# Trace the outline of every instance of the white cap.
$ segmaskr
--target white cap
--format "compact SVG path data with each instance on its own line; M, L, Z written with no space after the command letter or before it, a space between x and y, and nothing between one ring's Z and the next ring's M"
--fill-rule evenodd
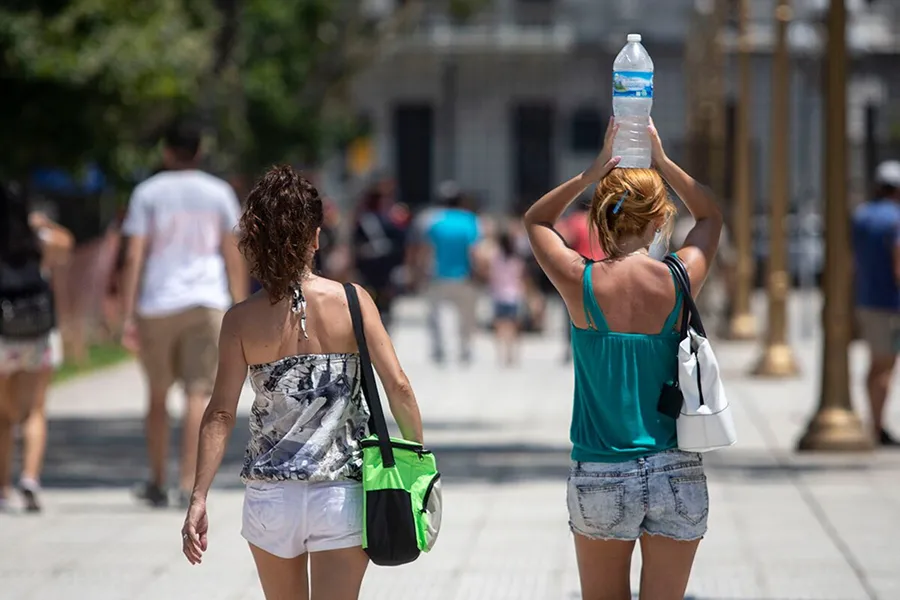
M639 43L643 40L641 34L632 33L627 35L627 42L630 43Z
M900 161L885 161L878 165L875 175L875 183L879 185L888 185L893 187L900 188Z
M458 184L454 181L450 180L446 180L439 184L438 189L438 195L441 200L448 200L454 198L460 194L461 190Z

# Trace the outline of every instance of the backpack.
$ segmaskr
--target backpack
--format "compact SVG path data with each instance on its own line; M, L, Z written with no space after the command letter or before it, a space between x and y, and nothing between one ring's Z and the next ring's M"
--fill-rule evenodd
M40 259L31 259L15 265L0 259L0 337L14 339L35 339L50 333L56 325L53 293L50 285L41 272Z

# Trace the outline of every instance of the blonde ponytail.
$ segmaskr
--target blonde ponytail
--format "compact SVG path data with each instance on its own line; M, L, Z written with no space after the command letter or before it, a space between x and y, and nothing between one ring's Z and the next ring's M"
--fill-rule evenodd
M614 169L598 184L594 195L589 214L592 232L596 235L603 250L607 257L621 256L620 241L628 237L643 236L652 223L662 221L668 236L676 210L674 203L670 200L664 182L658 172L652 169Z

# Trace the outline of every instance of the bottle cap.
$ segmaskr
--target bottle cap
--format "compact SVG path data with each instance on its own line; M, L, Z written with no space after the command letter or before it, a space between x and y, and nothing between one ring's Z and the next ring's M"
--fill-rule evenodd
M627 35L627 42L630 43L639 43L643 40L641 34L637 34L633 33Z

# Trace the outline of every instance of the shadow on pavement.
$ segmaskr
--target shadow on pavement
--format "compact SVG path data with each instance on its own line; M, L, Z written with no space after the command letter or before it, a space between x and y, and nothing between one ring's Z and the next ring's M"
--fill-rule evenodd
M102 418L51 418L43 484L50 488L128 487L146 478L147 466L142 419L136 417ZM438 456L438 466L446 480L464 483L528 481L542 480L563 481L569 468L569 447L534 443L456 443L443 441L429 447ZM777 481L800 475L845 473L849 474L896 469L900 455L873 460L871 456L850 457L785 455L785 461L775 462L770 453L733 450L705 455L705 463L709 473L719 481L740 480ZM230 440L216 482L216 488L238 488L244 450L249 436L247 415L240 415ZM446 432L467 431L485 426L465 421L427 422L426 429ZM170 477L176 475L180 430L179 423L173 422L170 458Z
M53 418L49 421L47 450L42 485L47 488L129 487L145 479L148 474L143 419L136 417L106 418L86 418ZM240 487L239 474L248 437L248 420L246 416L239 416L216 480L216 487ZM180 423L172 419L169 480L175 481L181 433Z
M137 417L107 418L59 418L50 420L43 484L47 488L129 487L145 478L148 472L142 419ZM568 472L568 448L529 444L497 444L439 443L428 447L436 453L443 477L448 480L498 482L543 479L562 480ZM238 418L214 486L221 488L240 488L239 474L248 437L248 418L244 414ZM446 432L455 430L468 431L486 427L473 421L427 422L426 429ZM179 424L173 420L170 455L170 478L176 475L181 430Z
M719 481L738 480L779 481L801 476L806 477L843 475L862 476L867 474L895 472L900 465L900 453L857 454L801 454L785 453L776 458L766 452L751 452L736 450L705 454L704 461L708 473L714 474Z

